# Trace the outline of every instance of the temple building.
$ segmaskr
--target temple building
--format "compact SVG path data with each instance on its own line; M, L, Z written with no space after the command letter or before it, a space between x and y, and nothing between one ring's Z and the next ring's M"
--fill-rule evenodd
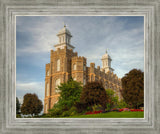
M73 52L75 47L71 45L71 40L72 36L69 30L68 30L65 25L64 28L60 30L58 34L57 35L59 39L59 43L55 45L54 44L55 50L51 50L50 55L50 63L46 64L46 68L45 73L46 73L45 82L45 88L44 109L44 113L47 113L49 108L50 110L54 105L54 104L58 102L59 92L57 88L60 83L63 83L68 81L71 77L76 81L80 82L84 85L88 82L96 81L100 81L102 82L105 89L111 89L115 91L116 95L118 95L120 100L122 97L120 93L121 87L121 79L117 77L117 75L113 73L114 69L112 68L111 67L111 63L112 59L111 58L107 52L102 56L102 68L100 68L100 66L95 67L95 63L90 63L90 67L87 67L87 59L84 57L80 56L79 57L77 52Z

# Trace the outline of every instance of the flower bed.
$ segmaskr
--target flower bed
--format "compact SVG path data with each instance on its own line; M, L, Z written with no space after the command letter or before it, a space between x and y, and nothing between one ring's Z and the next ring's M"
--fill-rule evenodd
M102 110L98 111L90 111L85 113L86 115L91 114L97 114L102 113Z
M134 109L122 108L124 109L119 109L119 112L125 111L138 112L143 112L145 110L138 109Z
M143 112L145 110L139 109L132 109L129 111L134 112Z

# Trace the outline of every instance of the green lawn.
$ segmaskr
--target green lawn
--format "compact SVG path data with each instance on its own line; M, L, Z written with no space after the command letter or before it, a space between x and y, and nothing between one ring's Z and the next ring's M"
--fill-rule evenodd
M90 115L84 115L70 116L66 118L144 118L144 112L109 112L107 113L94 114Z

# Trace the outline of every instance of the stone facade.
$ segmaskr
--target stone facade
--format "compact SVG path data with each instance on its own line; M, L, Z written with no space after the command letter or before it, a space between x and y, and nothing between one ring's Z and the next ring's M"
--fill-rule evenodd
M54 104L58 102L59 92L57 88L57 86L61 83L67 82L71 77L75 80L82 83L84 86L87 82L96 81L102 81L103 85L106 89L110 89L114 90L121 100L121 98L122 98L120 94L121 86L121 79L118 78L116 74L113 73L114 70L111 67L111 58L108 54L107 51L102 57L102 67L100 70L100 66L96 66L98 67L96 68L94 63L90 63L90 67L87 67L87 62L85 57L78 56L77 52L73 51L74 47L70 43L71 38L72 36L69 30L64 26L64 27L57 35L59 38L59 44L55 44L55 51L51 50L50 59L50 63L46 64L46 69L45 86L45 90L44 109L44 113L47 113L48 109L52 108Z

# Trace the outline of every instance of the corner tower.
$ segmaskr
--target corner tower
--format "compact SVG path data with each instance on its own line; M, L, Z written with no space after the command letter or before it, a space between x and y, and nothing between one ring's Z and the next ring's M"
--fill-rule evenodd
M107 52L107 51L106 49L106 53L103 55L101 61L102 59L102 69L106 70L105 71L106 74L108 71L113 72L114 70L115 69L111 68L111 63L112 59L111 58Z

